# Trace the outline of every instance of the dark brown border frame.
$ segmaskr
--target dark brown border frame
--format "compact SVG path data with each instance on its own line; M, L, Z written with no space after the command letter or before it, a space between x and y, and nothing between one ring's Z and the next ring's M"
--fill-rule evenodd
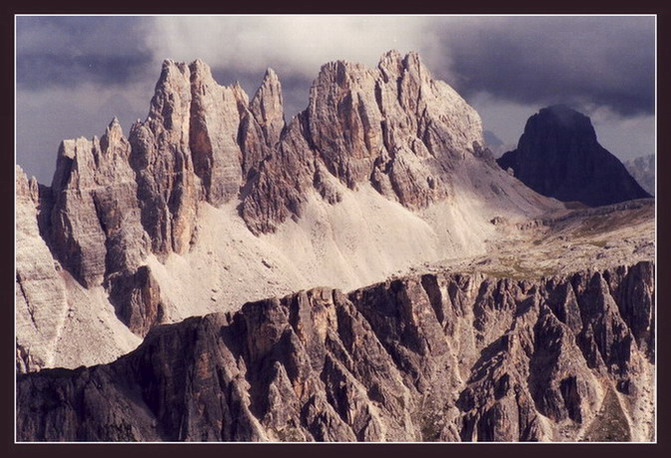
M0 393L0 454L7 456L43 456L47 457L102 456L131 458L148 456L175 457L190 455L201 457L254 457L273 458L317 455L321 458L392 456L406 457L487 456L525 458L608 457L671 456L670 396L667 388L671 383L671 371L669 339L671 335L671 307L667 304L671 287L671 274L669 270L671 199L671 149L669 120L671 116L671 93L669 86L671 36L671 7L662 7L659 1L638 0L625 6L602 3L596 6L592 1L533 2L512 0L498 4L491 0L476 3L465 1L452 5L444 1L354 1L326 3L304 0L238 2L234 4L220 2L217 6L198 0L174 4L123 0L101 3L82 0L55 3L42 0L6 0L1 8L2 55L4 63L0 75L2 86L2 138L4 146L0 153L0 194L2 215L0 219L0 261L2 329L0 347L2 389ZM302 445L298 444L99 444L14 444L14 435L14 289L14 14L56 14L97 14L273 14L282 13L345 14L349 13L400 14L657 14L657 62L658 68L657 91L657 196L658 202L657 237L657 260L658 392L658 428L656 444L345 444Z

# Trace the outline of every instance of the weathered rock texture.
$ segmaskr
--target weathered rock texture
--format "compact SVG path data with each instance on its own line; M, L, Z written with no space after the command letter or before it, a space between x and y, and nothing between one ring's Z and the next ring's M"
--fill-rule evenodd
M111 364L73 370L55 369L19 376L17 387L17 434L19 440L59 440L326 441L423 441L648 440L652 439L654 343L654 264L646 263L538 280L499 279L480 275L430 274L390 281L344 294L337 290L321 288L247 304L236 314L214 314L152 329L141 347Z
M598 143L595 132L589 117L563 105L555 105L541 110L527 121L524 132L519 141L517 149L506 153L497 160L502 169L512 169L515 176L531 188L544 195L556 198L562 201L578 201L590 206L606 205L651 196L634 180L621 162Z
M116 285L123 283L131 283L149 250L150 240L142 226L140 204L137 198L139 192L135 174L129 163L131 148L118 122L115 118L99 141L96 137L91 142L84 139L64 141L60 148L56 170L51 188L53 204L47 238L56 257L84 287L89 288L105 284L110 291L110 301L121 309L129 306L123 297L118 297ZM140 333L153 322L138 323L125 321L132 330ZM136 308L144 308L145 304L141 301L133 303Z
M34 370L47 364L46 357L31 351L30 344L39 347L49 347L57 337L59 318L62 314L66 300L64 282L59 274L60 266L54 259L46 244L40 235L37 216L44 212L48 213L48 202L44 195L40 196L40 188L35 179L29 180L21 168L16 166L16 280L15 297L16 301L17 369L21 372Z
M56 297L66 297L71 304L85 305L92 295L104 315L112 306L118 319L135 334L142 337L155 324L172 319L168 312L180 306L164 293L174 279L158 282L169 259L188 255L205 231L216 232L222 228L202 226L201 211L230 206L255 237L253 248L268 247L260 236L277 231L288 218L298 222L304 213L323 211L319 225L351 225L351 221L331 221L322 206L333 207L357 190L375 189L378 202L349 200L349 205L367 213L389 210L406 217L399 227L414 234L421 225L426 252L484 250L484 240L494 232L488 222L492 212L507 212L516 217L536 216L558 204L529 190L497 167L483 145L480 118L447 84L433 79L416 54L386 53L375 70L340 61L324 65L312 87L308 108L285 125L281 84L270 68L251 102L239 85L222 86L214 81L209 67L199 59L189 65L165 60L146 119L133 124L126 139L116 118L100 138L65 140L61 145L51 187L44 187L17 175L20 203L17 285L21 316L50 314ZM346 261L349 250L360 259L371 244L344 240L330 250ZM18 364L22 371L47 366L47 351L36 341L31 351L43 364ZM374 276L377 282L390 272L366 267L349 277ZM44 336L58 334L51 324L35 325ZM315 259L300 267L313 272L325 259ZM366 228L368 239L379 238L385 229ZM242 257L248 246L225 253L229 257ZM314 253L325 252L328 241L318 240ZM236 277L242 292L245 281L259 282L259 278ZM37 293L31 282L44 282L45 292ZM292 254L285 251L274 258L286 262ZM23 327L19 327L19 340L29 341ZM50 280L67 275L65 286ZM406 251L414 250L413 241L406 238ZM217 240L211 244L221 246L231 240ZM461 227L469 227L469 236L462 236ZM395 256L397 245L384 256ZM311 238L319 232L310 227Z
M450 175L466 155L472 155L483 146L481 121L478 114L451 88L442 81L434 80L414 52L404 56L392 51L384 55L376 69L340 61L324 65L311 89L308 108L290 122L276 149L261 164L258 176L250 182L250 193L243 198L242 215L252 231L259 232L272 231L289 216L299 217L307 188L315 187L326 201L333 203L339 201L339 196L330 182L334 177L353 190L363 183L370 183L378 192L410 208L422 208L449 195L452 182ZM271 114L281 108L281 100L271 104ZM269 86L268 75L262 88ZM272 95L278 91L267 90ZM247 150L255 150L253 144ZM253 111L256 120L260 117Z
M52 208L81 199L81 194L64 191L55 204L50 189L39 185L34 179L29 180L21 168L16 166L16 285L15 292L16 340L16 366L19 373L60 365L74 366L112 360L136 347L140 340L119 322L113 308L105 298L102 287L84 288L53 255L47 243ZM100 236L95 207L92 226L87 211L92 209L83 205L77 211L63 216L63 220L68 226L68 234L91 232ZM98 262L102 263L103 273L106 264L105 245L95 247L90 258L79 257L77 265L86 267L71 271L90 275L93 265L99 270ZM80 263L84 259L96 259L96 263ZM119 240L123 243L123 238L111 238L110 245ZM88 204L94 198L87 191ZM121 252L131 254L131 250Z

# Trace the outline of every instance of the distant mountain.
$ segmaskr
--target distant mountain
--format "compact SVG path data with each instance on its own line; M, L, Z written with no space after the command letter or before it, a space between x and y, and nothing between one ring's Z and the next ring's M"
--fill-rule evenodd
M494 132L487 130L483 130L483 138L485 142L486 147L493 153L495 157L499 157L507 151L507 146Z
M624 162L625 167L641 186L646 191L652 195L655 195L655 154L650 154L652 155L643 156Z
M496 161L504 169L512 169L515 176L530 187L541 194L564 201L578 201L590 206L601 206L639 198L652 197L636 181L618 159L599 144L593 127L589 117L563 105L556 105L542 109L527 121L524 132L519 141L517 149L506 153Z

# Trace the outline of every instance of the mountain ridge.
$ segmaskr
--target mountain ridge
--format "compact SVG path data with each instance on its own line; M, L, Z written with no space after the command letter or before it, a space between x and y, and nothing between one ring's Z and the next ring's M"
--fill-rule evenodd
M218 313L152 329L138 349L110 364L73 370L52 369L18 377L17 430L18 440L134 441L138 440L199 441L416 441L651 440L654 411L649 384L654 372L654 264L642 263L537 280L499 279L480 274L427 274L391 280L346 294L329 288L318 288L244 305L238 313ZM616 429L626 436L613 437Z
M115 118L100 137L62 141L51 187L39 187L39 197L19 200L26 208L17 224L36 226L47 247L38 262L46 267L56 263L87 292L94 291L103 322L119 321L140 337L161 321L185 318L184 314L203 313L215 307L233 308L246 301L323 283L351 289L381 280L395 271L425 260L436 260L453 252L472 253L485 251L485 242L497 232L488 221L502 213L519 220L561 207L556 201L539 196L499 169L483 145L479 115L445 83L433 79L416 54L401 55L393 51L383 55L376 69L339 61L324 65L311 89L309 107L285 124L282 107L281 83L270 69L251 101L239 85L219 86L205 62L182 63L165 60L146 120L133 123L127 138ZM46 300L36 289L43 275L20 263L17 267L17 301L28 306L19 308L19 346L25 354L32 342L42 342L43 327L32 321L30 311ZM195 264L211 270L213 284L237 285L207 293L211 287L189 274L186 266ZM63 297L71 309L84 311L79 287ZM72 289L59 272L46 275L66 292ZM46 362L53 350L33 348L30 353ZM248 255L276 268L244 266ZM253 296L243 298L244 284L255 284ZM301 246L306 256L295 258L293 245ZM33 244L28 237L19 239L19 248ZM95 327L91 318L77 317ZM231 240L244 240L243 244L229 245ZM17 181L25 174L17 168ZM21 232L34 236L33 228ZM192 292L188 298L180 290Z
M623 162L629 172L645 191L654 196L655 192L655 154L642 156Z

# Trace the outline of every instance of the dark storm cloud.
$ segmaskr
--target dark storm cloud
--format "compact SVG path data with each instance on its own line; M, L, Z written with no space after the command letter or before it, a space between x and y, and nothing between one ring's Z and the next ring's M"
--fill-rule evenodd
M59 144L63 139L101 135L105 127L114 116L118 117L126 130L132 121L145 115L155 82L160 72L160 64L146 45L146 36L151 33L152 19L131 17L39 16L18 16L16 20L16 74L17 82L16 103L16 155L17 161L31 175L35 175L41 183L49 184L53 173Z
M433 24L449 57L450 71L457 79L451 82L466 98L479 92L486 92L498 98L524 104L550 104L560 102L576 105L605 106L624 116L653 113L654 109L654 17L502 17L498 18L462 18L451 27L437 23Z
M139 78L155 77L157 61L167 57L185 60L201 56L214 67L226 65L226 74L240 73L241 82L260 80L263 67L273 65L284 83L288 106L298 106L307 97L298 91L310 86L303 80L315 77L319 64L336 58L373 60L385 50L407 44L419 51L430 68L468 98L480 92L486 92L497 98L523 104L548 104L560 102L576 105L606 106L625 116L653 112L654 101L654 17L424 17L390 18L382 16L368 19L375 32L374 37L364 34L356 21L363 19L336 17L265 18L235 17L204 18L80 17L18 17L17 22L17 81L20 88L35 89L56 86L72 87L84 83L121 86ZM338 36L349 39L349 43L333 49L334 38ZM309 40L298 32L309 25L314 36ZM269 42L274 44L273 53L268 53ZM312 41L320 45L305 48Z
M517 141L527 118L545 104L566 103L589 114L596 123L601 119L600 138L610 138L613 152L631 156L650 153L654 136L654 17L507 17L383 16L362 17L342 16L110 17L18 16L16 33L17 111L17 161L46 184L53 173L57 146L63 138L100 135L113 115L119 117L126 131L133 120L145 117L164 58L189 62L200 57L212 66L215 79L222 85L239 81L251 99L259 86L267 66L273 66L283 85L286 121L307 106L310 85L324 62L341 59L375 66L381 54L390 49L418 52L435 77L446 81L479 110L487 128L509 146Z
M154 66L153 53L146 46L144 37L150 25L149 19L126 17L17 17L17 83L19 88L31 90L57 86L72 87L87 83L122 86L132 81L145 77L147 71Z
M28 89L38 89L56 85L57 86L74 87L85 82L109 85L124 85L143 74L152 56L148 53L139 53L138 55L122 56L113 56L97 54L91 54L80 56L41 54L33 54L23 55L17 59L17 80L20 85Z
M286 78L282 79L281 75L277 75L281 78L281 81L284 97L285 114L288 122L291 117L308 107L309 91L313 81L312 79L298 76Z

